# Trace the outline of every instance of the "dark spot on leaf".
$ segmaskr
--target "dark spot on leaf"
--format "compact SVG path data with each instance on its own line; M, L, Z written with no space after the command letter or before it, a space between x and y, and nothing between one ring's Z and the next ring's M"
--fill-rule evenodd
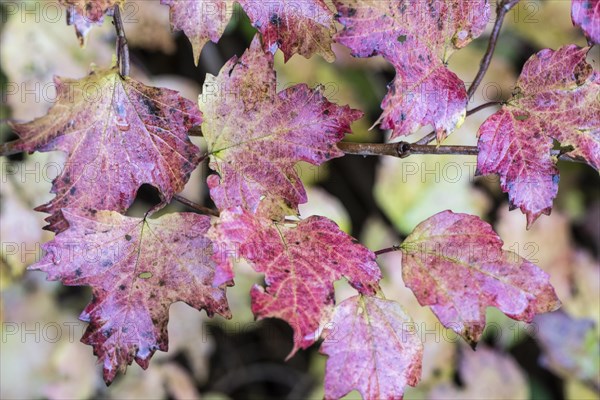
M126 234L125 237L126 240L129 241L133 238L128 234Z
M272 14L270 18L270 24L276 26L276 27L280 27L281 23L282 22L280 16L276 14Z

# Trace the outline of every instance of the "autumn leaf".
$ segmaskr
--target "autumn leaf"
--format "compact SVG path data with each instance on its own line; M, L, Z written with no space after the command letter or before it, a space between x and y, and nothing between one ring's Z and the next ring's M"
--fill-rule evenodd
M564 377L575 377L596 390L600 387L600 354L598 350L600 346L600 336L598 328L593 320L584 318L575 318L561 311L560 311L539 316L535 318L537 333L535 337L543 352L541 359L542 365Z
M423 354L423 346L412 321L399 304L381 298L365 296L356 296L345 300L336 307L326 331L320 351L328 357L325 375L325 399L339 399L353 390L358 390L364 399L401 399L406 385L415 386L421 378L421 369Z
M60 280L64 285L77 286L87 285L93 287L93 298L79 318L90 323L81 341L92 346L104 369L104 379L109 385L119 370L123 371L134 360L146 369L155 350L168 351L167 325L170 305L180 300L197 309L205 309L210 316L215 313L230 317L224 290L212 286L215 265L212 259L212 245L205 235L210 226L210 217L190 213L170 214L157 219L145 219L126 217L115 212L99 211L92 217L63 208L63 213L69 224L69 229L57 235L54 240L43 245L45 256L30 269L47 272L49 280Z
M492 399L525 399L535 397L530 395L527 378L525 373L514 358L509 354L502 353L500 349L493 349L482 343L475 352L461 345L460 349L457 372L460 376L460 386L449 382L444 382L434 387L429 393L427 398L432 400L451 399L471 400Z
M574 25L579 26L584 32L590 42L596 44L600 43L600 0L572 0L571 16Z
M382 129L393 129L391 139L412 134L421 126L432 124L435 128L438 140L442 140L463 123L466 114L467 94L464 83L446 67L451 54L468 44L482 33L489 19L489 3L485 0L468 0L429 2L418 0L386 1L376 0L335 0L340 22L345 29L336 36L336 41L350 48L355 57L367 57L381 55L396 68L396 77L382 103L383 113L380 119Z
M374 294L377 289L381 273L375 261L375 254L341 231L335 223L323 217L314 216L294 224L284 224L255 216L239 209L221 212L221 218L208 234L219 251L214 255L218 261L216 286L234 278L229 256L234 255L246 259L257 272L264 273L267 287L254 286L252 290L252 310L258 318L276 317L285 320L294 330L294 347L290 356L298 350L308 348L316 339L315 334L321 323L327 319L334 303L334 291L333 282L343 277L362 294Z
M86 37L94 24L101 25L105 15L113 16L113 8L115 5L122 6L126 0L59 0L60 3L67 7L67 24L75 27L76 34L79 40L81 46L84 46Z
M333 61L335 57L331 49L332 36L335 31L332 12L323 0L305 0L298 2L292 2L281 0L265 2L259 2L251 0L237 0L248 15L254 27L261 33L265 49L273 53L280 48L284 54L286 62L295 53L308 58L315 54L319 54L329 61ZM224 31L234 10L235 0L161 0L161 3L170 6L170 12L172 29L183 31L192 44L196 64L204 45L207 41L218 42Z
M201 116L194 103L179 96L177 92L167 89L148 87L128 77L121 77L115 69L95 71L81 80L55 78L57 101L45 116L25 124L11 124L21 140L2 146L2 151L62 151L68 154L68 159L60 174L53 182L52 192L56 194L55 199L35 210L51 213L47 220L50 224L49 229L59 233L68 226L62 217L61 208L77 208L88 215L95 210L110 210L123 212L131 205L140 186L146 183L158 187L163 202L168 202L174 194L182 190L190 175L200 160L199 149L191 143L186 133L192 126L201 123Z
M238 0L251 20L254 27L261 33L264 47L273 53L279 48L283 52L285 61L289 60L293 54L299 54L309 59L314 54L318 54L324 57L327 61L331 62L335 60L335 55L331 49L332 37L335 32L333 13L324 0L285 1L287 0L270 1L265 3L249 0Z
M350 124L363 115L360 111L330 103L323 95L321 89L311 90L305 85L297 85L276 93L276 77L273 67L273 56L262 51L257 36L247 52L239 59L235 57L226 63L218 76L207 76L199 103L204 119L202 130L208 146L212 168L219 174L208 177L208 183L212 197L219 210L240 206L252 212L257 212L260 205L266 215L275 218L281 215L297 212L297 205L307 201L305 189L294 167L300 160L316 165L344 154L335 146L350 130Z
M512 252L502 250L503 243L489 224L475 216L444 211L433 216L418 225L401 245L403 257L402 268L404 282L413 292L422 306L429 306L444 326L453 330L473 346L478 342L485 327L485 312L487 307L495 306L511 318L528 322L537 314L556 310L560 303L550 283L548 274L535 265Z
M600 76L586 61L586 55L589 49L570 45L555 51L546 48L530 58L524 66L512 97L502 109L488 119L479 129L478 172L484 174L499 174L502 188L508 194L512 209L519 207L526 215L528 228L542 214L549 214L558 189L558 171L551 153L554 138L565 147L570 147L566 154L572 157L582 159L596 169L600 168Z

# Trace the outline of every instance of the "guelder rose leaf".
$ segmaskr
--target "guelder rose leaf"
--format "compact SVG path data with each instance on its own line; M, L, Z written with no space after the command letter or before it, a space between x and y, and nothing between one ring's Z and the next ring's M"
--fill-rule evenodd
M209 40L216 43L223 34L233 12L235 0L161 0L161 4L170 6L170 18L172 30L177 31L182 31L187 37L192 45L194 57L194 61L197 65L203 47Z
M528 227L542 214L550 214L553 198L557 195L559 175L551 151L554 138L564 147L569 148L568 155L585 161L596 169L600 168L600 76L586 61L586 55L589 49L570 45L555 51L546 48L530 58L524 66L512 97L502 109L485 121L479 129L478 171L483 174L494 173L500 175L503 191L508 192L512 207L519 207L527 216Z
M306 202L306 192L294 167L299 160L318 165L330 159L344 155L336 145L350 129L350 124L363 115L360 111L330 103L323 95L321 90L311 90L305 85L297 85L276 93L276 77L273 67L273 56L262 51L259 41L255 38L250 48L240 59L234 58L225 64L218 76L207 76L202 94L199 99L199 106L204 115L203 134L207 142L212 167L218 174L209 177L208 183L212 197L219 210L240 206L255 213L261 204L265 204L265 213L270 216L279 215L279 209L297 210L298 204Z
M509 193L510 206L511 210L518 207L527 215L527 224L529 228L541 214L549 215L552 208L552 203L558 192L559 172L550 153L553 146L552 138L546 136L536 128L532 128L528 120L529 116L526 111L517 110L511 111L504 108L485 121L479 129L478 154L478 172L482 174L497 173L500 177L502 190Z
M295 53L308 58L314 54L319 54L329 61L333 61L335 57L331 49L332 36L335 30L332 12L323 0L309 0L295 1L275 0L264 2L252 0L237 0L248 15L253 25L262 35L264 47L273 53L280 48L284 54L286 62ZM183 31L192 44L195 60L197 63L204 44L209 40L216 43L222 35L234 10L235 0L161 0L161 3L170 6L171 25L173 29Z
M309 347L317 338L315 334L321 323L327 319L334 303L334 291L333 282L343 277L361 293L371 295L377 291L381 273L375 261L375 254L341 231L334 222L323 217L314 216L293 225L274 222L268 219L255 216L239 209L222 212L221 217L209 234L219 252L214 255L218 261L216 286L233 278L231 266L227 256L233 254L250 262L255 270L265 274L266 289L255 285L252 290L252 310L258 318L276 317L287 321L294 330L294 347L290 356L300 349Z
M444 211L420 223L401 245L403 257L402 266L404 282L414 293L420 304L429 306L444 326L455 331L473 346L479 340L485 326L485 312L487 307L494 306L513 319L530 322L536 314L557 310L560 303L546 273L535 265L512 252L502 250L503 243L489 224L475 216Z
M332 63L336 57L331 49L332 37L335 32L333 13L324 0L309 0L295 1L283 0L263 2L252 0L238 0L248 15L253 24L261 34L265 48L273 53L280 47L286 61L290 59L293 54L299 54L309 59L314 54L319 54Z
M589 41L595 44L600 43L600 0L572 0L572 6L571 13L573 24L580 27L584 32Z
M598 328L592 319L578 318L573 317L561 311L542 315L535 318L534 322L537 328L537 333L535 337L542 350L543 354L540 360L543 366L566 378L573 377L586 383L591 387L596 388L600 387L600 355L598 351L600 347L600 337Z
M67 7L67 24L75 27L76 34L82 47L85 43L85 39L88 33L95 23L99 25L103 24L104 15L113 16L113 8L115 5L122 6L126 0L59 0L59 2Z
M367 57L381 55L396 68L396 77L382 103L383 113L380 120L382 129L392 129L392 138L408 135L415 132L419 127L429 124L434 126L440 141L462 124L466 114L467 96L464 83L452 72L446 68L446 64L453 52L465 46L482 33L489 19L489 5L487 0L465 0L429 2L420 0L334 0L344 30L335 37L337 41L351 49L355 57Z
M168 351L167 327L169 307L173 302L182 301L197 309L205 309L209 315L218 313L226 317L230 316L224 290L212 286L215 265L212 259L212 244L205 235L210 226L210 217L192 213L170 214L154 220L126 217L115 212L100 211L91 217L64 208L63 213L69 224L69 229L57 235L54 240L44 245L45 255L32 269L46 271L50 280L61 280L64 285L92 286L93 298L79 318L90 323L81 341L92 346L104 368L104 380L109 383L134 360L146 369L155 350Z
M411 319L397 303L376 297L356 296L348 299L336 306L331 320L326 331L320 351L328 357L325 375L325 399L339 399L353 390L358 390L364 399L396 399L401 398L406 385L414 386L420 381L423 352L423 345Z
M168 202L175 193L181 191L200 159L199 150L189 139L187 132L192 126L201 123L201 115L194 103L179 96L177 92L167 89L148 87L127 77L122 78L115 69L94 72L81 80L55 79L57 94L57 102L46 115L29 123L11 125L21 139L13 143L11 149L22 151L62 151L68 154L68 159L60 175L54 180L52 191L57 197L36 210L53 214L47 219L51 230L62 231L68 226L62 217L61 208L78 208L90 216L91 210L110 210L123 212L133 203L138 188L143 184L150 184L158 188L163 201Z

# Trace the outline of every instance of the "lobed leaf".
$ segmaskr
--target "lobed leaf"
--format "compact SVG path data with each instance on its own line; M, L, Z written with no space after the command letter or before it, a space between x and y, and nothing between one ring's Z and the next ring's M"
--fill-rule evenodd
M573 377L580 380L593 388L600 388L600 355L598 351L600 347L600 334L595 322L591 319L573 317L559 310L559 312L536 316L537 330L536 339L542 350L543 354L540 359L542 365L564 377Z
M191 213L171 214L155 219L125 217L115 212L99 211L92 216L72 210L63 209L63 214L69 224L69 229L57 235L54 240L43 245L45 256L30 268L47 272L49 280L60 280L63 284L73 286L91 285L94 296L79 318L89 323L81 342L91 345L103 366L105 383L110 384L119 370L123 371L134 360L145 369L156 350L168 351L167 325L170 305L180 300L197 309L205 309L209 315L216 313L231 317L224 290L213 286L215 267L212 257L212 243L205 236L210 226L210 217Z
M300 160L316 165L344 154L335 146L350 129L350 124L363 115L360 111L330 103L323 95L321 89L311 90L305 85L297 85L276 93L276 76L273 67L273 55L263 52L256 36L248 51L239 59L234 58L225 64L218 76L208 76L198 104L205 117L202 129L207 143L211 161L211 168L219 174L207 178L211 196L220 210L240 206L252 212L259 212L259 205L263 213L272 218L297 212L297 205L307 201L305 189L294 167Z
M265 49L273 53L279 48L283 51L286 62L295 53L308 58L315 54L319 54L329 61L333 61L335 57L331 49L332 36L335 31L332 12L323 0L308 0L296 1L276 0L265 2L250 0L236 0L246 12L255 28L261 33ZM235 13L235 0L161 0L161 3L170 6L171 23L173 30L182 30L192 44L196 64L204 45L209 40L216 43L222 35L229 21L231 15Z
M530 58L523 68L512 97L502 109L486 120L479 130L478 172L484 174L496 173L500 176L502 189L508 193L512 208L518 207L526 214L528 228L542 214L550 214L553 198L557 195L559 174L550 151L555 138L567 149L566 155L583 160L596 169L600 168L600 76L586 61L586 55L589 49L570 45L555 51L546 48Z
M59 0L59 2L67 7L67 24L75 26L75 31L81 46L84 46L86 37L94 24L101 25L105 15L113 16L113 8L115 5L122 6L126 0Z
M53 182L52 193L56 194L55 199L35 210L51 213L49 229L59 233L68 227L62 215L61 208L76 208L90 216L94 210L109 210L123 212L133 203L138 188L146 183L157 187L163 202L169 202L173 195L182 190L190 175L200 161L199 149L190 142L187 132L192 126L201 123L201 115L193 103L179 96L177 92L167 89L148 87L128 77L121 77L115 69L95 71L81 80L55 78L58 100L46 115L28 123L11 125L21 139L11 145L11 149L21 151L62 151L68 154L68 159L60 174Z
M600 43L600 0L572 0L571 16L574 25L579 26L584 32L590 43L596 44Z
M329 315L334 302L334 291L333 282L345 276L353 287L363 294L373 294L377 291L381 273L375 261L375 254L341 231L335 223L323 217L313 216L294 225L280 223L256 216L239 209L223 211L220 219L209 233L218 251L215 256L218 264L216 286L233 279L230 256L242 257L250 262L255 270L265 274L266 289L257 285L252 288L252 310L258 318L276 317L285 320L294 330L294 347L290 356L300 348L305 349L317 340L315 333Z
M550 282L548 274L532 263L512 252L502 250L503 243L489 224L475 216L444 211L420 223L401 245L403 257L402 268L404 282L414 293L420 304L429 306L444 326L453 330L473 346L478 342L485 327L485 312L487 307L494 306L513 319L530 322L536 314L557 310L560 303Z
M359 391L364 399L401 399L406 385L415 386L420 379L423 354L423 345L415 329L412 321L398 303L380 298L365 296L356 296L345 300L335 308L320 350L324 354L328 356L325 374L325 399L339 399L355 389Z
M339 21L345 29L336 35L336 41L350 48L356 57L367 57L381 55L395 67L396 75L382 104L383 113L380 119L382 129L392 129L392 138L409 135L422 126L432 123L440 141L462 124L466 115L467 95L464 84L446 65L453 52L465 46L482 33L488 21L489 7L487 0L462 0L427 2L420 0L383 1L379 0L335 0Z

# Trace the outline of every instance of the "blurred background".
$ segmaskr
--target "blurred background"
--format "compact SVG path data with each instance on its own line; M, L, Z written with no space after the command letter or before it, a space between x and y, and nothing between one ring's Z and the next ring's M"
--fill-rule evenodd
M318 167L299 164L298 169L308 189L309 202L301 207L302 216L323 215L335 220L342 228L373 250L395 245L421 221L444 209L475 214L493 224L508 249L533 261L551 274L551 281L564 305L561 311L536 318L533 324L516 323L495 309L488 309L489 328L475 353L450 332L442 328L429 309L421 307L402 281L400 255L392 253L378 258L384 273L383 289L387 298L400 302L413 318L425 345L422 383L407 390L406 399L598 399L600 391L600 350L598 325L600 318L600 180L597 172L584 164L560 162L560 190L551 216L542 216L529 232L525 230L525 217L518 211L508 212L507 198L495 177L475 177L475 156L412 156L405 159L347 156ZM41 244L51 239L53 234L42 230L45 215L31 210L51 199L50 185L64 161L64 155L54 152L0 158L0 278L1 300L0 397L4 399L66 398L159 399L322 399L325 357L318 353L318 344L284 362L292 346L292 330L284 322L272 319L255 322L249 304L249 287L263 279L246 265L237 265L236 286L227 291L234 319L210 318L180 302L170 307L169 353L157 352L146 372L134 364L107 389L90 347L78 342L86 326L76 318L90 299L90 290L46 281L43 273L24 270L41 256ZM0 1L0 87L2 92L0 142L16 139L5 122L8 118L23 122L44 115L54 99L53 76L83 78L92 63L107 68L114 54L115 33L110 18L90 32L85 50L80 48L73 27L66 26L66 13L55 1ZM195 102L207 73L215 75L230 57L244 53L256 31L239 8L218 44L207 43L196 68L187 37L170 32L168 7L152 0L128 1L123 14L131 52L132 76L146 84L174 89ZM337 61L329 64L318 55L308 60L296 55L285 65L280 51L275 55L280 89L297 83L322 84L329 100L363 110L367 116L353 125L352 141L383 142L387 132L369 128L380 115L380 104L395 71L383 58L353 59L342 46L334 45ZM469 109L485 102L508 99L523 63L537 50L573 43L585 45L583 34L571 25L569 0L541 1L522 1L508 16L491 66ZM476 74L493 21L484 35L452 57L449 67L468 84ZM475 145L477 128L495 109L491 107L472 116L445 143ZM212 206L204 181L209 170L204 162L193 175L182 195L196 202ZM159 200L153 187L142 187L129 215L141 215ZM335 285L338 302L354 293L346 283ZM596 47L589 59L597 69L600 55ZM185 207L174 203L161 212L183 211ZM425 128L406 141L417 140L431 129ZM204 146L201 138L192 138L198 146ZM361 398L355 391L347 398Z

